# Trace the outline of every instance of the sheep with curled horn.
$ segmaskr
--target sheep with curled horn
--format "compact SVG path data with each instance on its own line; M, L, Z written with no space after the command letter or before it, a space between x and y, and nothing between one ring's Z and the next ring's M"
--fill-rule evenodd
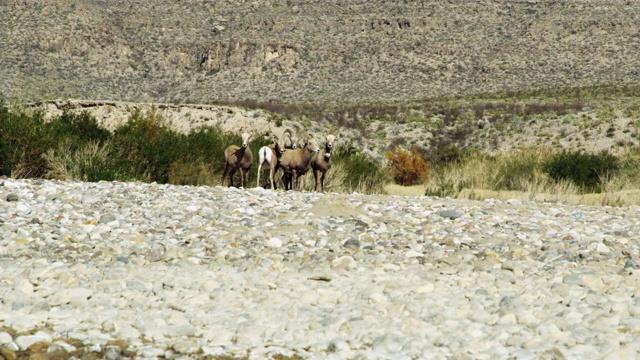
M298 185L300 176L308 171L311 161L312 155L319 151L318 145L312 137L308 134L304 147L300 149L293 149L285 151L280 160L279 167L283 168L283 173L282 180L285 186L285 190L293 190L295 183L295 188L298 188Z
M320 180L321 187L321 191L324 192L325 190L325 177L327 172L331 167L331 163L330 161L334 144L334 142L338 137L332 134L328 134L325 138L325 143L324 147L319 152L311 161L311 168L313 172L314 180L315 182L314 191L317 191L318 185L318 180ZM320 179L317 178L320 174Z
M269 171L269 179L272 191L276 189L275 176L278 166L279 161L285 150L283 139L274 134L270 134L274 142L270 145L261 147L258 154L258 162L257 185L259 188L260 184L260 176L262 171ZM260 169L264 166L264 170Z
M285 149L297 149L300 144L300 139L290 128L286 128L288 129L285 129L282 136L284 143Z
M229 178L230 186L234 186L233 181L233 177L236 171L239 170L241 177L241 187L247 186L249 181L249 170L253 162L253 156L249 147L249 141L254 132L252 130L250 133L242 132L241 136L242 142L241 146L231 145L225 150L225 166L222 177L222 186L224 186L224 181L228 171L229 171Z

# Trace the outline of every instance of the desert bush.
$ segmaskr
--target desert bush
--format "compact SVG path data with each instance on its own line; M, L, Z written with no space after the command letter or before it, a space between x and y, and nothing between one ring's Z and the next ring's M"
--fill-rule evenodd
M44 114L41 112L36 112L29 114L23 111L11 111L3 106L0 110L0 174L17 178L40 177L46 172L46 165L42 155L46 150L55 145L55 139L46 130L44 126Z
M535 193L552 191L556 192L567 188L566 183L560 185L545 173L544 166L547 160L551 156L551 152L545 149L533 148L526 148L507 152L494 154L478 153L469 153L461 157L459 161L450 163L433 169L430 179L426 182L427 188L425 194L429 196L448 196L455 197L464 189L483 189L499 191L512 190Z
M433 167L443 166L460 161L465 156L465 150L461 149L454 141L442 135L440 135L431 139L431 150L428 155L427 160L431 163Z
M179 145L185 143L185 136L169 128L159 114L152 110L146 113L137 111L130 117L128 122L115 130L113 136L114 147L118 153L116 155L116 166L123 168L129 165L132 172L131 177L145 181L155 181L159 183L164 183L168 182L170 166L175 161L179 160L185 149Z
M418 149L414 148L410 151L399 148L395 150L386 152L385 157L387 161L386 168L390 176L396 183L404 186L408 186L421 183L428 179L430 168L428 163L423 158L419 152Z
M494 167L492 185L489 189L496 190L518 190L522 191L529 186L531 182L536 183L540 183L545 161L549 158L550 153L544 149L534 148L529 149L520 149L509 153L505 153L492 157Z
M172 184L179 185L218 185L220 179L210 171L210 164L203 162L186 162L182 160L179 160L172 163L170 166L168 178L168 182Z
M195 129L186 136L185 151L182 157L182 162L207 163L212 172L222 172L224 165L224 152L227 146L234 144L238 144L242 139L236 134L225 132L219 127L214 127L208 126ZM255 145L251 142L250 147L255 154L257 154L257 150L254 151Z
M375 160L350 143L346 143L336 147L332 156L333 165L328 176L342 178L341 189L331 188L335 191L353 192L354 191L367 194L378 194L383 192L383 188L388 179L381 167Z
M57 117L51 121L44 124L48 135L55 139L55 143L65 143L71 147L75 146L82 147L88 143L96 143L100 144L110 138L109 131L99 126L97 120L86 111L76 114L65 111L61 116Z
M426 183L426 188L425 195L429 196L448 197L456 197L462 189L469 188L488 188L492 181L487 175L493 174L490 170L493 163L489 161L490 157L482 154L475 153L462 156L458 161L445 163L433 168L430 177Z
M602 190L603 179L615 175L619 169L619 161L615 156L604 151L596 154L591 154L579 151L564 151L553 156L544 164L544 168L547 174L552 178L556 180L572 180L584 193L591 192L600 193Z
M47 170L43 177L53 179L78 179L85 181L93 182L103 180L110 181L117 180L126 180L126 172L119 173L115 166L113 166L113 158L110 153L110 147L108 143L102 144L96 141L91 141L80 147L68 139L59 144L56 149L49 149L43 156L47 166Z

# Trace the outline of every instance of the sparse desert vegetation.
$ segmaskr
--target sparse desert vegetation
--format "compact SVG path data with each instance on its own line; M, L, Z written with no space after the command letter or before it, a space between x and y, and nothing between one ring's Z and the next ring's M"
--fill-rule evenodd
M2 94L11 117L3 125L3 173L11 176L75 177L92 181L113 179L213 185L222 165L221 147L237 141L238 117L261 123L260 131L290 127L319 134L340 132L342 136L328 180L328 191L382 192L390 178L406 185L426 180L427 194L462 197L470 186L496 190L601 192L635 187L630 163L639 144L640 92L637 58L640 6L632 2L450 2L390 3L382 1L336 3L329 7L303 1L238 3L189 1L153 3L138 1L64 3L55 1L40 4L0 3L1 36L10 40L0 44ZM595 186L552 169L551 158L567 162L604 153L616 160L619 168L597 171ZM107 99L100 104L81 103L50 122L50 115L27 112L16 105L64 98ZM465 167L494 167L526 156L539 162L514 177L488 180L495 174ZM406 163L390 174L388 154L403 154L406 149L423 170L410 169ZM123 111L118 101L165 103L152 112L130 104ZM15 122L35 123L33 130L19 129ZM110 124L108 132L87 118L95 115L101 125ZM29 143L34 146L15 148L19 141ZM269 141L261 136L254 149ZM465 174L446 181L463 168ZM256 166L252 166L250 178L255 179ZM6 138L15 132L20 140Z

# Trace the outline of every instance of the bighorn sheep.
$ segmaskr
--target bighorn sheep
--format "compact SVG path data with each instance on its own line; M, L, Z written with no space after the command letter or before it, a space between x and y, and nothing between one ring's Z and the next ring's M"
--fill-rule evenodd
M249 147L249 140L254 132L250 133L243 132L241 136L242 140L242 144L241 147L234 145L230 145L225 151L225 166L222 177L222 184L224 187L224 180L228 170L230 170L229 174L230 186L233 186L233 177L237 169L240 169L241 181L241 186L244 187L248 185L249 175L249 170L252 165L253 160L253 156Z
M260 187L260 172L269 170L269 178L272 190L276 189L275 181L275 176L278 166L278 162L285 150L283 139L278 137L274 134L272 134L274 143L268 146L261 147L259 151L258 169L257 180L257 186ZM263 164L266 168L261 171Z
M285 129L282 136L284 143L285 149L297 149L300 140L291 129L287 128L288 129Z
M307 171L310 165L312 155L320 150L319 149L315 141L311 136L307 137L305 146L301 149L294 149L285 151L280 160L279 166L283 169L284 173L282 177L282 180L285 186L285 190L293 190L293 184L294 182L297 189L299 176Z
M332 153L333 144L337 136L331 135L327 135L326 138L325 147L312 159L311 164L311 169L312 167L315 182L314 191L317 191L318 183L318 178L319 172L321 175L320 179L321 187L321 191L324 192L324 188L326 172L331 168L330 158Z

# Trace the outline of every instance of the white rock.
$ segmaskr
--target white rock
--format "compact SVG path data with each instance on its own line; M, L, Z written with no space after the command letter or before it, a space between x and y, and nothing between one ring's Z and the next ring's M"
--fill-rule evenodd
M15 290L23 294L28 295L32 294L34 290L34 287L28 280L24 279L17 284Z
M338 268L350 270L354 269L357 267L357 263L353 257L348 255L347 255L334 259L331 263L331 267L335 269Z
M158 358L164 355L165 351L166 350L150 346L145 346L138 350L138 355L139 355L144 358Z
M435 289L435 285L432 283L428 283L426 284L425 284L413 289L413 292L418 294L425 293L429 293L434 291Z
M402 350L402 336L394 333L386 333L383 335L379 336L373 340L372 349L377 352L381 352L387 354L400 354Z
M164 331L164 335L168 337L193 336L196 332L196 328L192 325L188 323L179 324L167 327Z
M274 237L272 238L270 238L266 243L267 246L275 248L279 248L283 246L283 243L281 239Z
M5 332L0 332L0 346L3 345L7 344L13 341L13 339L10 334L9 334Z
M610 250L608 246L603 243L598 243L596 247L596 251L599 253L604 254L609 254Z
M410 250L405 253L405 255L408 259L409 258L423 257L425 255L417 251L413 250Z
M15 343L19 346L21 350L26 350L32 345L39 342L44 342L51 343L52 339L51 335L40 331L33 335L27 335L19 336L15 339Z
M176 340L171 346L174 351L179 354L194 354L200 351L200 345L198 339L190 337L190 338Z
M72 288L64 289L60 290L48 298L48 301L51 306L56 306L70 303L72 301L82 304L89 298L93 295L93 290L86 288L77 287L79 288Z

